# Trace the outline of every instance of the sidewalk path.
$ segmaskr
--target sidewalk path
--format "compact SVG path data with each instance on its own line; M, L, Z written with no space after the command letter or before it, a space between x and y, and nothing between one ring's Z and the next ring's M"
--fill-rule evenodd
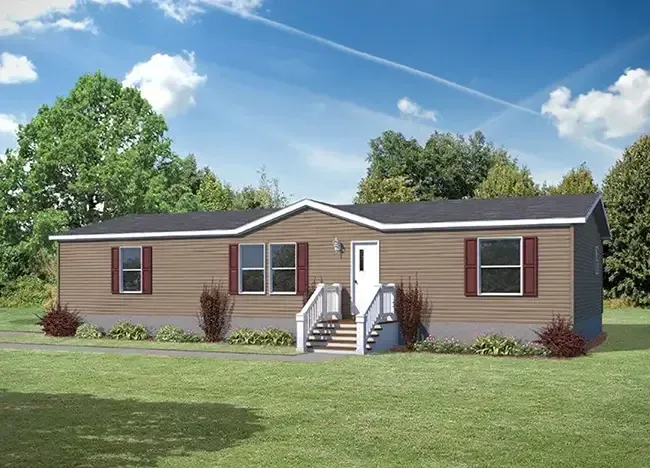
M308 353L293 355L281 355L265 354L218 352L206 351L170 350L153 349L79 346L44 344L2 343L0 337L0 349L15 349L45 351L60 351L87 352L132 355L155 356L188 357L203 357L221 359L262 361L297 362L321 362L328 361L347 356L343 354Z

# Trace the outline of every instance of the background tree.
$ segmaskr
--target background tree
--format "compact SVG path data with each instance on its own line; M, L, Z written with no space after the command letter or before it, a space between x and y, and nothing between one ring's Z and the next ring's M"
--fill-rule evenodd
M467 138L449 133L433 133L423 148L415 139L407 139L399 132L387 131L377 138L370 141L369 165L366 177L389 178L402 177L408 181L413 190L416 200L455 199L472 196L478 186L485 178L489 170L496 162L507 159L506 150L495 148L479 131Z
M515 160L502 160L494 165L489 171L486 178L477 188L475 194L475 198L494 198L524 196L536 196L540 194L540 191L533 179L529 169L524 166L520 167Z
M402 202L410 202L418 200L412 187L408 185L405 177L401 176L385 178L369 175L360 181L357 195L354 200L354 203L379 203Z
M611 233L611 240L606 243L605 278L606 295L611 298L621 298L631 300L636 306L650 306L650 135L643 135L623 152L623 156L610 170L603 182L603 200L607 210Z
M572 169L564 175L560 183L555 186L546 187L543 191L545 194L554 195L586 194L590 194L598 192L598 186L595 182L591 171L586 165L584 162L576 168Z

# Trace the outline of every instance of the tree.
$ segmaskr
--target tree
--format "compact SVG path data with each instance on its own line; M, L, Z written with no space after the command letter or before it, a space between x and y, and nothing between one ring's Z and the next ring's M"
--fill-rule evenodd
M265 168L263 167L258 171L259 177L258 187L248 185L239 190L234 193L233 204L233 209L275 208L281 208L287 205L288 201L288 197L280 190L278 180L274 178L269 178Z
M495 164L489 171L486 178L478 187L475 193L475 198L494 198L524 196L537 196L540 192L532 177L529 169L525 167L519 167L516 160L505 160Z
M613 298L620 298L630 300L637 306L650 306L650 300L650 212L650 134L642 136L624 151L623 155L610 170L603 182L603 200L606 206L612 239L605 244L606 253L605 264L605 279L606 296Z
M197 194L202 210L209 211L232 210L234 202L234 192L230 185L221 181L215 174L209 171L202 180L199 188Z
M558 185L545 188L542 192L552 195L588 194L590 194L598 192L598 186L594 181L591 170L586 165L584 162L576 168L572 169L566 174L563 177Z
M416 201L416 197L413 188L409 186L405 178L401 176L385 178L369 175L360 181L357 195L354 201L356 203L379 203L402 202L409 202Z
M490 168L498 161L502 161L508 158L506 150L495 148L479 130L467 138L460 135L434 132L423 147L414 139L407 140L400 132L387 131L377 138L370 141L370 152L367 158L369 165L366 177L374 176L379 179L386 178L404 177L413 189L416 200L430 200L442 198L457 199L473 195L477 187L485 178Z

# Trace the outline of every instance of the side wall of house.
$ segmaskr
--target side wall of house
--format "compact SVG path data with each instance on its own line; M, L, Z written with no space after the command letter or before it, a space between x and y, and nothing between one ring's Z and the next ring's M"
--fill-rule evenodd
M602 243L595 216L591 216L586 224L574 226L574 329L590 341L602 331L603 295Z
M430 304L423 322L429 333L439 336L453 336L467 341L484 332L500 332L533 339L532 330L551 318L554 313L571 316L573 307L571 284L571 232L569 227L543 229L382 233L312 210L306 210L238 238L181 239L109 242L61 242L60 247L60 299L80 311L88 320L106 328L119 319L143 323L153 328L166 322L196 330L196 312L202 287L213 280L222 282L226 291L228 275L228 244L235 243L309 242L309 278L343 284L344 312L349 311L350 257L350 241L378 240L380 245L380 279L384 283L417 278ZM468 237L495 236L538 236L538 297L466 297L464 293L464 239ZM270 294L264 295L236 295L232 327L279 327L295 332L295 314L301 309L302 297ZM152 246L153 295L111 294L111 246ZM332 244L335 237L344 243L346 250L341 254L335 252Z

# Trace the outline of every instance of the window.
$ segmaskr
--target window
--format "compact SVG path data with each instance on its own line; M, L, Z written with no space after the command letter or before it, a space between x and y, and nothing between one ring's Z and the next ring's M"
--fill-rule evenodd
M265 244L239 244L240 286L240 293L264 294L265 290Z
M601 266L601 259L600 248L599 246L595 246L594 251L594 271L596 276L599 276L601 272L602 267Z
M485 238L478 240L478 255L479 295L522 295L522 238Z
M364 251L365 250L361 249L359 251L359 271L362 272L364 271Z
M290 243L288 244L270 244L270 262L271 284L271 293L296 293L296 243Z
M120 247L120 292L125 293L142 293L142 247Z

